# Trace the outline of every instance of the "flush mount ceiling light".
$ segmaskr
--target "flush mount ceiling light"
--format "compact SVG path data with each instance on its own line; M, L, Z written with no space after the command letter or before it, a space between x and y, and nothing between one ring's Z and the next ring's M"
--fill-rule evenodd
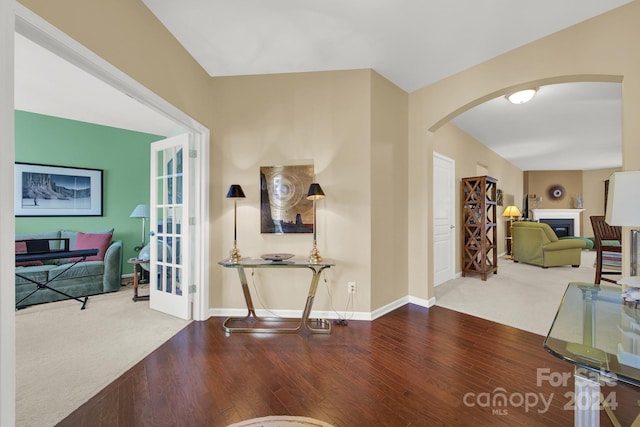
M507 100L514 104L522 104L527 102L531 100L536 94L538 89L534 88L535 89L528 89L515 92L506 96Z

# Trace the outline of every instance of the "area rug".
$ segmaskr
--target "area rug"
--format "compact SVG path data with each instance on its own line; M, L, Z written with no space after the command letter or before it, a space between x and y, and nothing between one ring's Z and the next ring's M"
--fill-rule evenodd
M38 426L53 426L107 385L187 325L188 321L172 317L150 309L148 301L132 302L133 289L128 286L117 292L89 297L85 311L80 309L80 302L70 300L32 306L16 312L16 425L23 427Z
M299 427L297 426L308 427L312 426L319 427L333 427L332 425L316 419L304 417L292 416L268 416L266 417L256 418L238 423L231 424L227 427Z

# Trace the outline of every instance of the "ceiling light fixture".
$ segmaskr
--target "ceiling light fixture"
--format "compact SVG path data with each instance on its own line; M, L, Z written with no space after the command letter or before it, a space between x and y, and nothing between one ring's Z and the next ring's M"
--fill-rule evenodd
M523 104L531 100L536 94L538 89L534 88L535 89L528 89L515 92L511 94L505 96L507 100L514 104Z

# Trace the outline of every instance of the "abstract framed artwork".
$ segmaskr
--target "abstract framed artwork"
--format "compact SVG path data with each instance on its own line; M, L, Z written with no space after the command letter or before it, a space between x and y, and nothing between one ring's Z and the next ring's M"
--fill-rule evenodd
M75 168L49 165L22 163L15 163L15 215L20 217L69 216L103 216L103 170L97 169Z
M307 192L313 180L314 174L314 165L295 165L293 166L270 166L260 167L261 211L261 233L285 234L290 233L313 233L313 202L306 199Z

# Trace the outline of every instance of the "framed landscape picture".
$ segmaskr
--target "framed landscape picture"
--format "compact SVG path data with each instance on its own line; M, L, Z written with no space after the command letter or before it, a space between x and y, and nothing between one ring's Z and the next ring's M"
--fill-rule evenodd
M39 217L46 216L103 216L103 171L98 169L76 168L48 165L21 163L15 163L15 215L20 217L29 216Z

